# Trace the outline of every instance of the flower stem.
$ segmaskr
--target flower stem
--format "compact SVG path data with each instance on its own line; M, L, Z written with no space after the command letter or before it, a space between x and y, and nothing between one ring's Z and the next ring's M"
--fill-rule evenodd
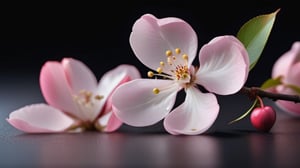
M264 108L264 104L263 101L260 96L256 96L257 100L258 100L261 107L262 108Z
M272 93L264 90L258 87L248 87L244 86L240 91L240 92L248 95L251 99L255 99L258 96L262 98L264 98L262 97L268 98L274 101L278 100L282 100L291 101L296 103L300 103L300 96L296 95L292 95L276 93Z

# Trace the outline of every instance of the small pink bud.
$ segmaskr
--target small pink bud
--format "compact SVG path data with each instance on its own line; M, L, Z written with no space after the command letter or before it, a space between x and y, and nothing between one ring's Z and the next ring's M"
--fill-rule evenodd
M267 132L272 128L276 120L276 113L274 109L272 107L268 106L263 106L265 107L258 107L254 109L251 113L250 119L252 124L256 129L260 131Z

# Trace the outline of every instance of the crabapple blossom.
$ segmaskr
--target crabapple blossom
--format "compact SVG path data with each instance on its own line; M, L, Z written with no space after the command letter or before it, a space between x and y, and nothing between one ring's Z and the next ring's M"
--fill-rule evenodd
M134 66L128 65L120 65L104 74L98 83L96 78L90 69L80 61L72 58L64 58L61 62L55 61L47 61L42 67L40 74L40 85L43 96L48 104L43 103L39 103L25 106L10 113L7 120L11 125L20 130L25 132L34 133L59 132L66 132L74 130L80 131L88 129L96 129L100 131L109 132L114 131L120 127L122 123L115 115L112 111L111 102L111 95L118 86L133 79L141 77L138 71Z
M281 55L274 64L273 66L272 73L272 78L280 78L282 83L282 84L272 89L273 92L278 93L293 95L299 95L300 80L299 75L300 77L300 41L295 41L297 42L294 42L290 50ZM286 112L292 115L300 117L300 105L299 103L295 103L291 101L281 100L277 100L276 103L278 106Z
M215 94L224 95L234 94L241 89L247 79L249 71L249 61L248 54L243 44L235 37L230 35L220 36L213 39L202 47L198 54L199 66L193 66L192 63L197 55L198 40L195 32L189 24L180 18L172 17L168 17L159 19L151 14L145 14L134 23L129 41L133 51L138 59L146 66L153 70L148 72L148 79L143 78L130 81L117 88L112 97L113 109L117 117L126 124L139 127L152 125L164 119L164 127L170 134L177 135L181 134L190 135L195 135L203 133L211 127L217 118L219 111L219 105ZM177 107L174 106L177 94L182 88L186 94L184 102Z

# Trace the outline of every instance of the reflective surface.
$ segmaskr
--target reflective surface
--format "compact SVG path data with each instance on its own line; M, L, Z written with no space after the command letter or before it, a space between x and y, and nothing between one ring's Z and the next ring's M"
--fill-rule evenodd
M49 134L26 134L17 130L9 125L5 120L9 113L16 108L20 107L20 104L28 104L43 101L38 89L38 85L33 82L23 83L17 82L14 91L7 89L12 87L13 85L0 88L2 94L0 120L0 161L1 167L14 167L18 166L29 167L70 166L76 167L87 166L120 167L233 167L296 167L300 166L300 161L298 157L300 154L300 147L299 143L300 137L300 121L287 115L275 107L278 117L274 126L270 133L261 133L254 130L250 124L248 117L232 125L228 125L227 123L241 114L251 105L246 96L242 95L237 95L226 97L219 97L219 101L221 108L220 114L215 124L206 134L195 136L175 136L167 134L164 130L161 123L149 127L141 128L137 128L124 125L116 132L108 134L96 132ZM274 105L273 102L266 100L266 104ZM5 79L12 83L11 79Z

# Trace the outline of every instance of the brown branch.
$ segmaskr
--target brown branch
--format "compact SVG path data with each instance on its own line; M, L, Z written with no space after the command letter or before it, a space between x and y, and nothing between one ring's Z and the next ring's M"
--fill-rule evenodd
M240 91L240 92L248 95L251 99L255 99L257 95L258 96L262 98L264 97L267 98L272 99L274 101L278 100L282 100L291 101L296 103L300 103L300 96L296 95L292 95L276 93L272 93L261 89L257 87L246 87L244 86Z

